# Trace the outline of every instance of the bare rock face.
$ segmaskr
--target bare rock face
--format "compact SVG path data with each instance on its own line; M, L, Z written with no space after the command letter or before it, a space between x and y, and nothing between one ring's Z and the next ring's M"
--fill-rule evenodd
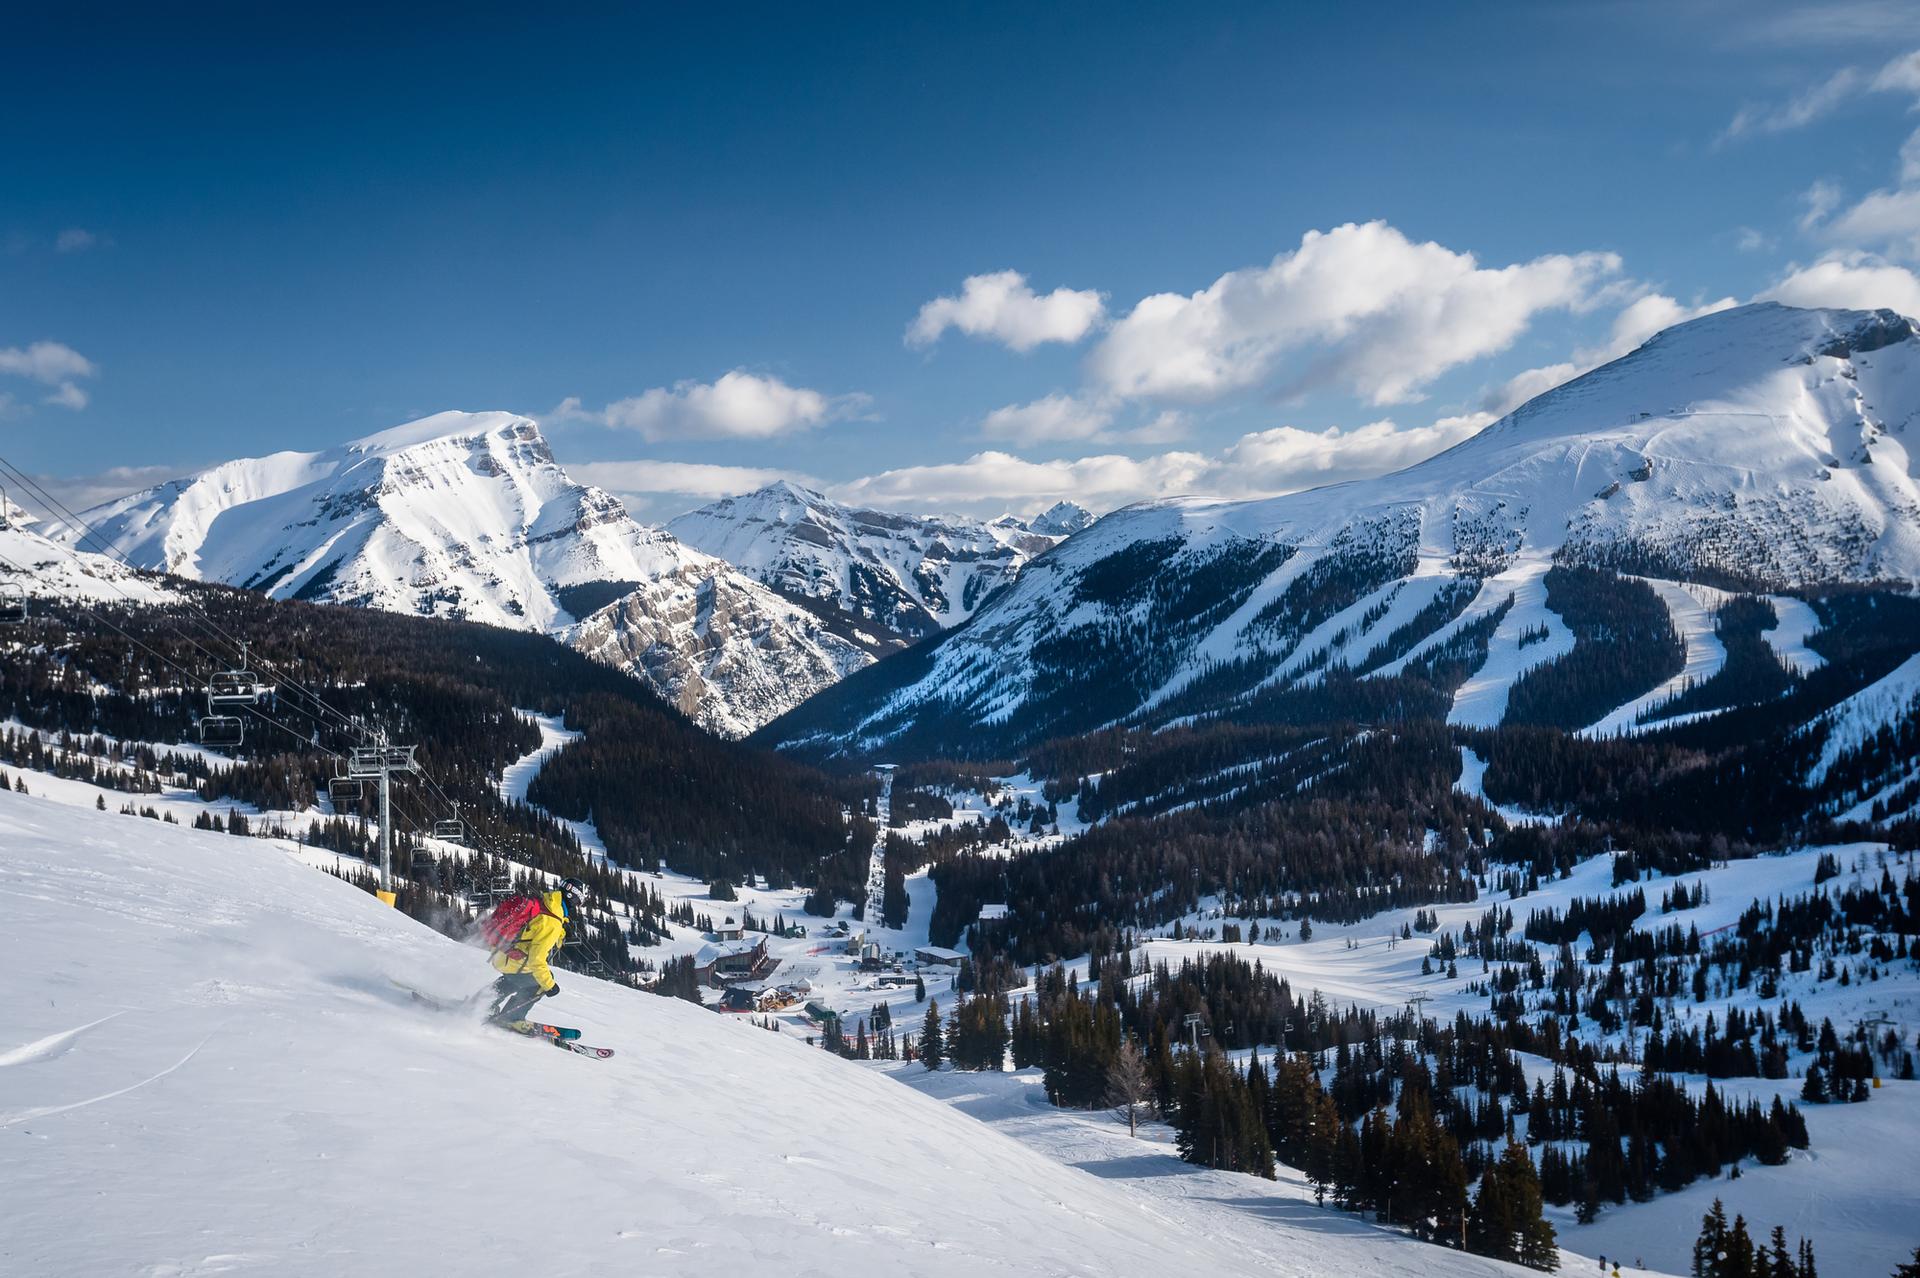
M740 737L874 659L863 649L830 633L826 625L714 560L706 565L690 564L644 584L561 633L563 640L598 660L626 670L650 684L693 721L722 736Z
M800 485L783 480L742 496L723 499L673 519L667 528L685 543L723 559L787 597L842 616L841 632L882 651L901 647L963 622L997 591L1011 583L1027 563L1093 521L1090 513L1064 502L1031 522L1006 515L992 522L951 516L908 515L850 507Z

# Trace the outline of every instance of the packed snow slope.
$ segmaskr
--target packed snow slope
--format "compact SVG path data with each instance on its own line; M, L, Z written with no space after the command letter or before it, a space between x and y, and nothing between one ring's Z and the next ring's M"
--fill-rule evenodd
M546 1011L620 1054L595 1062L421 1008L391 986L390 977L458 997L486 978L478 951L449 942L272 844L61 806L8 792L0 795L0 905L17 952L34 955L31 979L9 981L0 1000L0 1199L8 1203L0 1270L22 1273L502 1274L719 1273L977 1275L1489 1274L1525 1272L1341 1222L1324 1234L1306 1210L1273 1220L1271 1242L1257 1256L1215 1238L1168 1199L1145 1195L1045 1156L946 1105L802 1043L683 1003L567 975Z
M818 750L962 750L989 731L998 751L1139 716L1207 713L1271 688L1308 686L1341 665L1364 677L1384 677L1506 606L1456 721L1499 723L1510 685L1529 667L1565 654L1573 642L1538 586L1555 562L1617 567L1652 578L1732 580L1760 590L1826 583L1920 580L1920 430L1920 342L1910 321L1886 311L1808 310L1766 303L1723 312L1665 330L1629 355L1536 398L1451 450L1392 475L1247 503L1171 501L1120 510L1042 557L951 636L841 684L768 730L768 741Z
M870 652L721 560L691 549L669 533L637 523L615 496L568 478L533 420L502 412L443 412L339 447L234 461L106 504L82 515L95 535L68 529L68 540L95 550L111 548L137 566L298 599L449 617L551 633L644 679L697 722L726 736L742 735L872 659Z
M794 598L817 601L856 617L887 635L908 643L956 624L972 614L995 591L1013 580L1028 561L1092 522L1091 514L1074 504L1062 502L1029 523L1008 515L991 522L954 517L913 516L849 507L792 482L781 481L754 492L718 501L670 520L668 528L680 541L732 563L764 584Z

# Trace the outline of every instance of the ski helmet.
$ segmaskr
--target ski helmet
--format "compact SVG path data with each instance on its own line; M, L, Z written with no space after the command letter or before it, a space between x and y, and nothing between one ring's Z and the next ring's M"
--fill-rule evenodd
M583 880L576 877L568 877L563 880L560 886L560 891L564 899L568 902L575 905L584 904L587 894L587 887Z

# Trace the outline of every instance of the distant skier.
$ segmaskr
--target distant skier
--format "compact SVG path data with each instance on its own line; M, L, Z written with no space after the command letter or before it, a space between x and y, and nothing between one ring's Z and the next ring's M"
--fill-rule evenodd
M564 941L569 907L578 908L586 898L586 885L577 878L565 878L557 890L544 891L538 898L521 896L503 901L483 926L483 934L493 948L489 962L502 974L494 984L495 994L489 1017L490 1022L520 1032L528 1031L527 1012L541 998L559 994L559 986L549 966L549 955Z

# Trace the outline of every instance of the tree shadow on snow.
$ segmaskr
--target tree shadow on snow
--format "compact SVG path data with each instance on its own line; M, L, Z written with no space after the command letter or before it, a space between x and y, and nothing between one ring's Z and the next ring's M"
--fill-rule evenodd
M1152 1178L1182 1175L1190 1169L1190 1165L1173 1156L1164 1154L1139 1154L1103 1159L1095 1159L1069 1164L1104 1179L1125 1179Z
M1257 1196L1241 1198L1218 1197L1204 1200L1235 1209L1274 1223L1332 1235L1355 1236L1382 1232L1385 1228L1334 1208L1319 1207L1305 1201L1276 1197Z

